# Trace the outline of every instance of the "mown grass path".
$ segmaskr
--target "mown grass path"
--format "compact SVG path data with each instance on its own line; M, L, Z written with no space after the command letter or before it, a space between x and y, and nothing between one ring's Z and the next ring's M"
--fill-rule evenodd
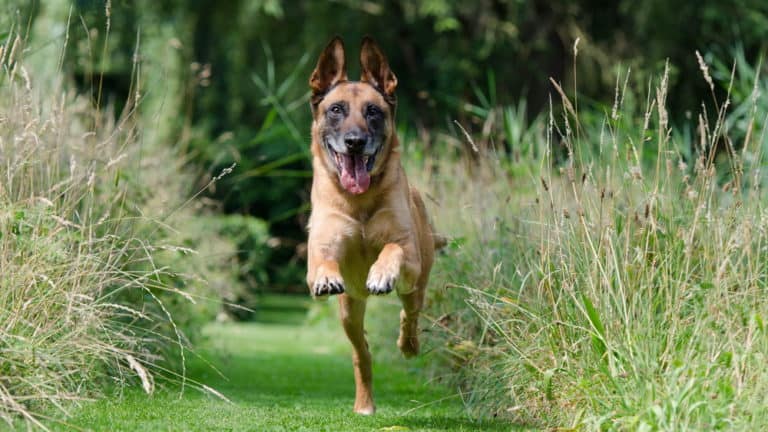
M338 326L306 326L288 323L248 323L244 324L216 324L206 328L207 341L200 352L203 357L223 373L224 378L200 360L190 361L189 377L222 392L232 404L188 388L181 397L178 388L166 388L149 397L137 390L126 391L122 396L84 405L63 425L52 425L53 429L70 430L74 428L103 431L430 431L510 430L510 425L499 422L474 422L463 413L461 401L445 388L426 383L423 378L406 370L403 362L388 364L376 363L374 367L374 389L376 393L377 413L370 418L352 414L354 387L349 349Z

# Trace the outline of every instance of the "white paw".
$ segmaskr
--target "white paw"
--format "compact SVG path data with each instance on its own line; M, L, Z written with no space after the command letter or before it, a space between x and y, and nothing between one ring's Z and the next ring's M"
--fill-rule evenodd
M398 274L397 272L393 271L380 270L378 266L374 264L369 273L366 283L366 288L371 294L378 295L384 295L389 293L394 290L397 282Z
M320 297L328 295L335 295L345 293L344 283L340 276L336 275L323 275L317 278L312 288L312 294L316 297Z
M375 414L375 408L371 403L371 405L363 407L356 408L355 407L354 412L360 415L370 416L371 415Z

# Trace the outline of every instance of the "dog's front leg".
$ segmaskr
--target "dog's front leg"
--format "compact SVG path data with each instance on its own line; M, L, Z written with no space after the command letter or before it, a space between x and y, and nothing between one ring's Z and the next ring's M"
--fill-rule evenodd
M310 228L308 243L308 260L307 283L312 297L319 297L344 293L345 289L344 282L340 271L339 264L344 245L343 227L337 227L332 223L334 219L329 218L324 222L323 226L315 229Z
M404 251L402 247L395 243L388 243L383 248L369 271L366 283L366 288L371 294L378 295L388 294L394 289L401 272L403 264Z
M402 278L401 291L406 293L416 290L415 283L420 276L421 260L413 244L409 242L398 243L392 242L384 245L377 258L369 271L366 283L366 288L371 294L378 295L388 294L396 288L398 280Z
M398 279L402 277L401 287L397 290L403 305L400 317L400 334L398 340L398 346L403 354L407 357L411 357L417 354L419 350L418 333L418 317L423 303L424 287L421 276L421 259L412 243L407 242L402 245L397 243L386 243L376 261L371 267L366 284L368 291L377 295L386 294L395 289Z

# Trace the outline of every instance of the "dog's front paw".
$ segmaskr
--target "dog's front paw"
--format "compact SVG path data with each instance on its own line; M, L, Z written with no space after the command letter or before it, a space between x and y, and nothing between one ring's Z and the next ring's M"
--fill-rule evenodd
M312 287L312 294L316 297L321 297L329 295L335 295L344 293L345 291L344 283L340 275L327 274L329 275L320 275L315 281Z
M397 281L398 273L392 269L386 269L376 263L370 270L366 283L366 288L371 294L378 295L384 295L390 293L395 288Z

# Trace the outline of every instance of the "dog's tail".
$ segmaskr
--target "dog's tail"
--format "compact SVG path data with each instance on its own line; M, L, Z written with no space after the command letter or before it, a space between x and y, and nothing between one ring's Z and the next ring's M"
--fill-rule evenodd
M410 193L413 203L421 214L423 218L428 220L427 217L428 214L426 208L419 192L416 188L412 187L411 186ZM441 250L446 246L448 242L446 237L436 232L433 224L428 221L427 224L431 233L434 242L433 246L435 251ZM427 195L431 199L435 202L434 198Z
M434 249L437 251L442 249L446 246L448 242L446 237L433 231L432 238L433 236L434 244Z

